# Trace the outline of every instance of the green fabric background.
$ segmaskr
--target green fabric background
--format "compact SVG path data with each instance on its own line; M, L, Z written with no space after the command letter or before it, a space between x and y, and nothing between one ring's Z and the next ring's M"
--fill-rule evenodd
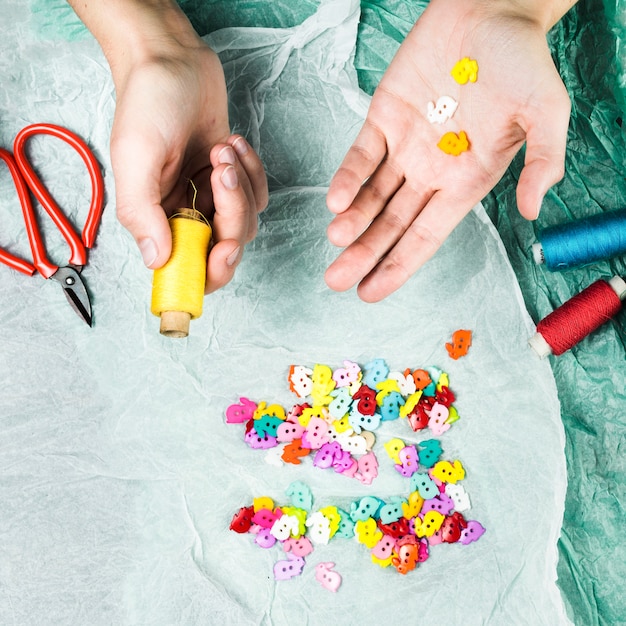
M559 274L552 274L533 265L529 250L538 229L568 220L626 207L626 156L622 109L617 102L624 102L622 83L623 68L615 51L624 47L612 12L604 12L601 1L580 2L551 32L549 37L555 60L572 100L572 116L569 130L565 177L547 196L540 216L535 225L525 223L516 212L514 187L523 163L523 154L518 155L507 174L484 202L503 239L513 266L522 287L528 310L536 321L598 278L626 274L625 258ZM568 491L562 536L559 545L559 583L571 615L577 624L626 624L626 597L622 592L626 571L626 545L623 530L626 526L626 405L625 379L626 316L623 311L617 318L569 353L552 360L562 407L562 417L567 436Z

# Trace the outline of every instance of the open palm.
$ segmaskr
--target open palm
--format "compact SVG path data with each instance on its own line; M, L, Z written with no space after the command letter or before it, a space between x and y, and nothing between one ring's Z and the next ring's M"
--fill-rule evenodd
M468 3L451 0L432 0L403 43L374 94L364 125L330 184L326 203L336 216L328 228L329 240L345 249L325 273L330 288L343 291L359 283L358 294L365 301L378 301L393 292L430 258L465 215L495 186L522 145L527 144L525 165L517 189L518 210L528 219L535 219L547 189L562 177L570 104L568 95L551 59L544 31L538 23L515 15L499 15L486 3ZM442 124L432 123L427 118L428 104L443 96L450 96L459 104L452 118ZM478 81L459 85L450 74L455 63L466 56L478 61ZM444 153L437 144L448 131L467 133L470 149L457 156Z

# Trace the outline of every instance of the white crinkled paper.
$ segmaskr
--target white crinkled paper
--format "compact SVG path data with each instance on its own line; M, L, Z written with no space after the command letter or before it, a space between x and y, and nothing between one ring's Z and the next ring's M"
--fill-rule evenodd
M33 28L27 7L14 0L6 7L13 20L1 26L0 144L8 147L19 128L40 120L62 124L84 136L104 165L108 199L97 242L83 275L93 298L94 328L88 329L69 308L56 284L0 267L0 618L2 624L369 624L411 622L423 624L567 624L555 581L558 538L566 483L563 435L556 392L549 365L536 359L525 343L534 330L502 246L480 205L463 221L433 260L398 292L376 306L361 303L354 292L332 293L323 282L323 270L338 252L324 238L330 215L325 206L325 187L364 120L368 99L359 92L351 62L359 14L357 2L329 0L303 25L289 30L238 29L216 32L210 40L222 57L230 87L232 122L262 153L273 192L259 230L230 286L205 299L205 311L185 341L163 338L149 309L151 278L129 236L115 220L114 184L108 157L108 136L114 110L113 88L103 56L94 41L45 41ZM381 356L393 370L434 365L448 372L461 418L441 439L446 459L460 458L468 474L463 483L472 500L471 517L485 525L487 533L475 544L435 546L428 561L405 577L372 564L367 550L355 541L335 540L314 550L301 576L282 583L273 580L272 565L284 556L278 548L265 551L228 529L233 513L262 494L286 504L285 488L294 480L304 481L312 488L315 506L342 505L369 493L385 498L406 494L406 482L392 468L381 443L393 436L420 441L403 420L384 425L376 449L382 473L371 487L314 467L308 458L299 466L274 467L244 444L241 427L225 424L224 410L242 396L292 406L286 378L291 364L340 366L345 358L362 363ZM88 191L76 175L81 163L57 159L61 148L43 146L55 166L42 165L77 222L85 214ZM0 178L0 244L27 257L19 210L5 171ZM315 563L332 560L344 583L336 595L324 590L314 578ZM459 327L475 331L468 356L451 361L444 346ZM62 262L65 249L45 224L56 260Z

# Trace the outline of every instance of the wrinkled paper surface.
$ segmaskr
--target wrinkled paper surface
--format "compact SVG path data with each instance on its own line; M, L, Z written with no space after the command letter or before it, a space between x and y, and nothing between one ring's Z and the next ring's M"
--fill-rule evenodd
M354 292L332 293L324 284L323 271L338 252L324 237L330 215L325 206L325 188L364 119L369 98L358 89L353 59L359 14L358 2L329 0L299 26L288 29L229 29L214 33L209 41L222 56L230 89L232 123L261 151L273 194L232 284L205 299L205 311L185 341L163 338L149 309L151 280L128 233L117 222L107 140L114 111L114 92L105 61L95 41L83 36L72 42L42 40L26 5L8 2L13 22L2 26L0 145L10 146L17 131L30 122L49 121L67 126L89 141L105 170L107 203L97 242L83 275L92 296L95 326L90 329L72 312L56 284L0 267L0 549L0 623L127 624L344 624L396 623L412 614L423 624L567 624L556 580L557 549L566 485L563 431L554 381L548 361L539 361L525 343L534 330L500 239L480 205L466 218L431 262L399 291L375 306L361 303ZM460 458L467 471L464 483L473 504L467 518L479 520L488 530L476 544L433 547L430 560L405 577L372 564L367 550L356 542L337 539L315 549L300 578L274 582L271 566L284 555L278 547L266 551L227 529L234 512L260 494L286 504L285 488L296 479L310 484L316 508L332 503L347 508L356 497L407 495L407 483L393 469L381 444L394 435L413 443L422 440L400 419L377 432L380 476L370 487L305 463L274 468L244 444L241 426L225 425L224 410L242 396L291 405L295 401L286 384L290 364L340 366L346 358L362 363L382 356L393 370L434 365L448 372L461 418L441 439L446 459ZM88 199L87 178L80 180L80 162L54 141L33 144L41 172L72 218L81 224ZM28 257L19 211L7 173L0 177L0 245ZM314 580L314 564L331 560L344 578L338 594L331 594ZM443 346L460 327L475 331L468 356L453 362ZM66 250L50 224L42 222L53 260L63 263Z

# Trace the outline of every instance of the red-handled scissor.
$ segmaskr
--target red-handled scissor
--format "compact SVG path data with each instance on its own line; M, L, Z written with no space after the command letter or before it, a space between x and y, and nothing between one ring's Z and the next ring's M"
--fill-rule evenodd
M98 162L83 140L72 132L62 127L50 124L33 124L21 130L15 138L13 152L0 148L0 159L6 163L13 179L21 206L33 258L32 264L0 249L0 261L12 268L31 276L37 271L46 279L50 278L60 283L67 298L75 311L91 326L92 317L90 300L80 273L87 260L86 249L93 247L104 204L104 183ZM91 205L80 237L34 171L25 153L25 144L30 137L41 134L50 135L66 142L80 155L87 168L91 182L92 192ZM70 247L71 254L67 266L58 266L48 260L30 196L29 190L44 208Z

